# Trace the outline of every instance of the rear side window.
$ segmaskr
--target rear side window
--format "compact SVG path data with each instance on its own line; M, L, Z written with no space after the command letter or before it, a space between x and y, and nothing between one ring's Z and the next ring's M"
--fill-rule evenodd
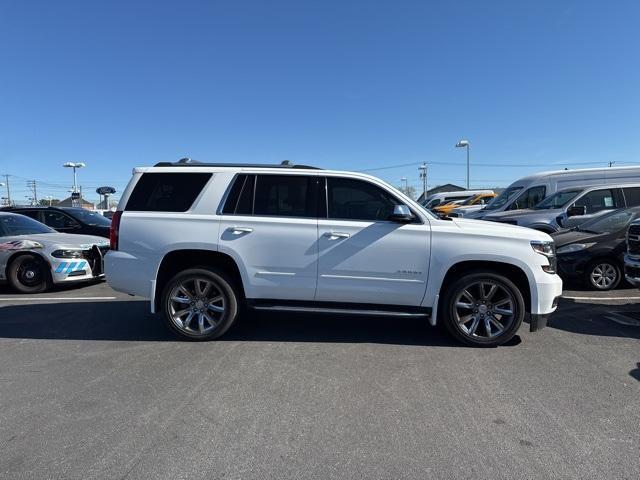
M237 176L232 187L228 195L224 206L222 212L224 214L251 215L253 211L253 201L254 193L255 175L247 175L243 174Z
M255 215L262 215L286 217L317 217L317 177L310 177L294 175L258 175L255 190L254 206L253 211Z
M18 213L29 217L36 220L40 221L39 215L39 211L37 210L13 210L14 213Z
M640 187L634 187L630 188L623 188L623 190L626 201L627 206L630 207L640 206Z
M204 186L211 177L212 173L144 173L137 183L126 205L125 210L137 211L185 212L190 208Z

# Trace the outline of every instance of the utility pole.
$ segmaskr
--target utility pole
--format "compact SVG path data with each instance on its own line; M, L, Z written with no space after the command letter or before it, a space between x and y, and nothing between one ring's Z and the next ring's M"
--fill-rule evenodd
M37 191L37 184L36 180L30 180L32 181L27 181L27 186L32 192L33 203L36 205L38 204Z
M426 199L428 186L427 183L427 175L428 167L426 163L424 163L419 167L418 168L420 172L420 178L422 179L423 183L423 200Z
M11 205L11 199L9 181L9 176L10 175L6 174L3 176L5 177L7 193L7 203L10 207Z

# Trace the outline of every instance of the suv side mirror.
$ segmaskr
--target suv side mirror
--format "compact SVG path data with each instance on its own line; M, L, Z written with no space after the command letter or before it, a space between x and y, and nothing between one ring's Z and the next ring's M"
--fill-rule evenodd
M569 207L567 211L567 216L569 217L586 215L586 206L574 206L576 205Z
M395 222L406 223L410 222L414 219L414 215L411 212L408 206L404 205L395 205L392 215L388 219Z

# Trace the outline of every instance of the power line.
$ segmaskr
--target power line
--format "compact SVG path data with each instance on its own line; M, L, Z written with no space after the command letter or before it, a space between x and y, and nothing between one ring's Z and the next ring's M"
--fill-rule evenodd
M567 166L574 166L597 165L607 166L609 162L600 161L598 162L571 162L553 165L544 166L540 168L547 168L551 169L555 168L560 169ZM532 164L513 164L491 163L475 163L472 165L480 167L501 168L507 167L514 168L532 168ZM416 165L420 165L424 162L411 162L413 163L398 164L372 168L368 169L356 170L358 172L368 172L407 167ZM466 163L454 162L447 162L429 161L429 165L463 166L466 166ZM616 162L614 163L634 165L639 162Z

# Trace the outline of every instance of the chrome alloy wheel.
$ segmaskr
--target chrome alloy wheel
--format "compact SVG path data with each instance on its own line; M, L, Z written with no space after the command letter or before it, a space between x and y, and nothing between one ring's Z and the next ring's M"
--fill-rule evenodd
M616 268L612 265L608 263L601 263L594 266L589 276L590 281L594 287L601 290L605 290L610 289L614 285L618 278L618 273Z
M516 312L515 310L516 302L511 292L501 284L490 280L484 280L472 283L458 293L455 299L455 319L459 328L465 335L474 339L493 339L509 329L514 321Z
M168 312L171 320L177 328L193 336L203 336L209 334L221 323L226 311L226 302L224 294L212 279L203 277L199 278L189 278L179 283L171 290L168 300Z

